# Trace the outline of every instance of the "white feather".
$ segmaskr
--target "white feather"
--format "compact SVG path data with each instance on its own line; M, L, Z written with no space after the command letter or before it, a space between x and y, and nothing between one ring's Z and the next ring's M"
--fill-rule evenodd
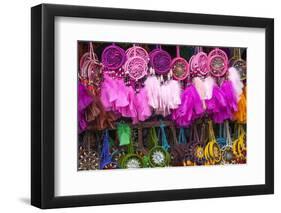
M206 89L205 85L204 80L200 79L202 78L196 77L194 78L193 78L192 82L201 98L201 100L205 100L206 93Z
M205 91L205 100L208 100L212 98L213 90L213 86L214 88L215 83L214 79L212 77L208 76L204 81Z
M232 67L230 67L228 71L229 74L228 77L231 82L235 92L237 100L239 100L241 93L242 95L244 85L241 80L240 74L239 73L236 68Z
M159 103L160 89L160 83L156 76L149 76L146 80L144 84L148 94L149 105L153 107L154 109L159 107Z

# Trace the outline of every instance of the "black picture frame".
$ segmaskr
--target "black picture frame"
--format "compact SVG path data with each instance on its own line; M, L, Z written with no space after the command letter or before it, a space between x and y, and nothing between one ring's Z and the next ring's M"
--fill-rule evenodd
M141 10L119 9L96 7L42 4L31 8L31 124L31 204L43 209L50 208L69 207L113 204L147 202L189 199L226 197L231 196L244 196L251 195L270 194L274 193L274 19L234 16L200 14ZM54 61L55 57L54 34L54 28L55 18L60 16L68 17L92 18L157 22L227 26L231 26L257 28L261 28L265 29L266 38L265 59L265 95L265 165L265 184L259 185L254 185L207 188L154 191L87 195L63 196L57 197L54 195L55 183L54 158L55 108Z

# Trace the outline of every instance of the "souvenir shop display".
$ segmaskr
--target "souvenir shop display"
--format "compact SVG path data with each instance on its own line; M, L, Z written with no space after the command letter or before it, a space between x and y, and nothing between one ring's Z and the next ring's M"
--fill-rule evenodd
M273 193L274 185L274 19L183 13L80 6L42 4L32 8L31 13L31 151L31 204L41 208L52 208L159 201L264 194Z
M191 166L202 166L236 164L244 164L248 161L244 154L247 146L245 139L246 133L240 125L246 126L246 78L241 79L241 69L230 65L236 64L237 60L246 62L246 58L241 59L241 51L246 57L246 48L225 48L197 46L140 44L93 42L86 42L80 41L78 47L87 51L78 58L79 64L78 77L79 93L79 137L86 135L88 131L102 135L99 141L95 140L96 145L93 151L100 158L95 158L93 167L86 166L95 170L98 161L99 165L98 169L113 169ZM185 49L195 53L189 57L179 52ZM77 170L86 170L81 165ZM226 55L231 53L235 55ZM114 138L114 142L110 142Z

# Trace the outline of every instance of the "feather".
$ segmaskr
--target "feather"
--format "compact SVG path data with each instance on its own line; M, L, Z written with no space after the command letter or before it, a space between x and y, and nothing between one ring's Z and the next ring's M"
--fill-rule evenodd
M228 75L229 80L232 82L232 85L234 89L236 95L235 95L237 99L238 102L240 98L240 96L242 93L244 85L241 80L240 74L239 73L236 68L232 67L230 67L228 71L229 74Z
M194 77L192 81L197 91L201 98L201 100L204 100L206 95L205 92L206 94L206 89L204 81L200 78L198 77Z
M181 103L178 108L173 111L172 115L172 119L180 126L189 126L194 120L202 115L204 111L202 101L194 85L192 84L186 88L181 95Z
M160 87L160 83L156 76L149 76L144 83L145 84L145 88L147 92L148 98L148 102L151 107L155 109L159 107L159 103Z
M213 78L209 76L204 80L205 92L205 100L208 100L212 98L213 88L215 84L215 82Z

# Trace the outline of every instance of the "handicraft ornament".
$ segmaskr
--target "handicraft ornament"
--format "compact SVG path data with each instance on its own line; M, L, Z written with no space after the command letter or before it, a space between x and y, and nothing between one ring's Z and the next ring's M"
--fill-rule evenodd
M189 64L185 59L180 56L180 48L177 44L176 48L177 54L176 58L173 59L171 63L171 70L173 78L179 81L187 78L189 74Z
M208 56L208 63L211 75L215 77L220 77L224 76L228 68L228 57L226 53L222 50L218 48L216 48L210 52Z

